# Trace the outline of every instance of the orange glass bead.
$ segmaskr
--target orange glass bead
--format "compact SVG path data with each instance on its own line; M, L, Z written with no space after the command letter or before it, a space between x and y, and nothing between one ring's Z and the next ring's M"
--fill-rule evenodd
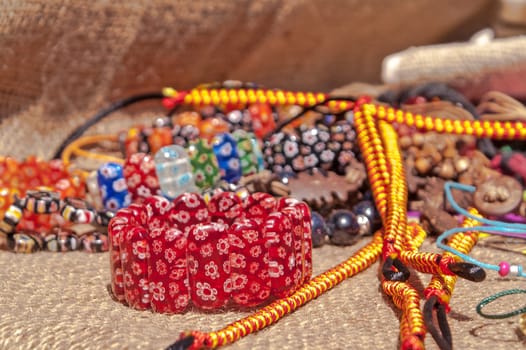
M255 134L258 138L262 138L266 135L274 130L276 126L273 115L273 112L269 104L255 103L250 105L248 109L252 120L252 128Z
M211 118L201 122L199 126L200 134L201 138L204 138L209 140L213 138L216 134L223 133L229 133L229 126L227 122L221 119L217 118Z
M202 118L200 114L196 112L183 112L173 117L172 121L174 125L192 125L197 127L202 122Z
M170 129L166 128L153 128L151 135L148 136L148 142L150 149L150 153L154 154L161 148L173 144L172 133Z

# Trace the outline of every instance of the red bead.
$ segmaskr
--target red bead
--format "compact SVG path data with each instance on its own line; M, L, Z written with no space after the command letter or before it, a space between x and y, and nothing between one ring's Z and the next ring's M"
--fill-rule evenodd
M295 287L300 285L303 281L303 251L304 247L303 242L303 229L302 214L299 208L291 206L283 208L282 213L288 217L291 223L291 231L284 233L283 240L286 241L291 241L294 251L294 262L295 266L291 274L293 278Z
M284 214L280 212L274 212L268 216L264 224L263 233L266 240L266 244L269 254L269 274L271 281L271 293L277 297L285 297L292 294L294 286L293 274L296 268L294 248L292 244L292 238L291 233L292 225L289 218ZM287 240L285 237L291 237Z
M178 226L187 234L192 224L209 223L210 218L207 206L203 198L198 193L185 193L180 195L173 200L173 206L169 214L171 222Z
M165 146L172 145L173 141L172 132L170 128L160 127L162 128L154 127L151 133L148 137L149 152L154 155L161 148Z
M268 271L268 262L269 256L267 248L265 246L265 238L260 230L257 222L253 219L238 219L231 227L229 234L229 251L231 272L232 288L232 298L234 302L241 306L249 307L258 305L266 301L270 295L271 283ZM218 249L228 249L228 243L224 242Z
M252 129L257 137L261 139L270 132L274 130L276 126L273 116L272 110L270 106L271 105L259 103L255 103L250 105L248 109L252 120Z
M275 209L276 201L274 197L266 193L258 192L249 195L243 203L243 217L255 219L258 224L262 224L265 218Z
M159 183L156 173L154 160L150 155L143 153L134 153L127 158L123 168L123 172L129 192L132 197L132 201L136 202L140 202L149 197L161 194Z
M121 237L125 232L133 227L129 225L129 219L123 215L124 211L120 211L118 216L114 217L109 223L108 228L110 259L111 289L115 298L123 303L125 300L123 278L123 273L121 256L120 243Z
M216 222L225 223L229 225L233 223L235 219L241 216L243 212L242 201L235 193L231 192L222 192L213 196L210 200L208 204L208 210L210 214L212 222Z
M303 267L303 280L300 284L307 283L311 279L312 275L312 225L311 214L309 206L304 202L298 202L292 206L299 208L302 214L303 234L303 241L302 260L301 264Z
M126 208L119 210L119 216L127 218L130 225L135 225L146 226L149 219L148 211L146 206L141 205L132 203L131 205Z
M169 200L163 197L159 196L150 196L152 197L145 198L143 202L147 210L149 219L147 223L147 226L149 230L161 228L167 228L171 226L169 219L169 215L171 208L172 210L173 204Z
M136 309L143 310L150 308L150 299L148 279L148 270L147 259L149 255L149 247L147 239L148 234L145 228L140 226L135 226L120 234L120 242L121 260L123 271L125 300L129 306Z
M230 298L232 290L232 282L230 276L230 260L228 248L224 250L224 243L228 243L228 225L220 223L212 223L208 224L200 224L193 226L188 235L187 256L187 260L189 275L189 284L191 299L196 306L203 309L217 309L226 306Z
M499 270L498 272L500 276L504 277L508 275L510 271L510 264L507 262L504 261L499 263Z
M189 291L187 285L187 269L186 250L187 240L185 234L177 228L170 228L150 231L150 253L148 261L149 275L148 273L149 291L151 298L151 306L154 311L164 313L181 313L186 309L189 303L190 299Z
M296 263L302 266L302 279L301 284L309 281L312 275L312 226L310 210L307 204L296 199L288 197L281 197L276 204L278 210L282 210L288 207L298 208L301 213L301 220L303 228L303 237L302 241L303 247L301 251L301 261L297 261ZM297 240L299 240L299 231L297 234ZM298 253L298 247L294 250Z

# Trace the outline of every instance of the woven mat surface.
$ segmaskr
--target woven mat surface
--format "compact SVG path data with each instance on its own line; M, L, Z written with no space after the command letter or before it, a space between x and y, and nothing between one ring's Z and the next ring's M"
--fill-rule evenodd
M107 253L92 255L80 252L61 254L43 252L31 255L16 255L6 252L0 252L0 319L0 349L162 349L177 339L180 332L186 330L210 331L219 329L247 314L233 311L211 314L190 311L182 315L165 315L130 309L112 300L107 289L109 281L109 257ZM389 300L383 296L377 277L378 263L367 271L355 276L263 331L246 337L228 348L239 349L398 349L398 311ZM524 280L500 278L495 272L489 272L486 281L477 284L459 279L451 304L452 310L448 316L456 349L483 349L504 350L523 349L526 344L517 334L518 317L501 320L489 320L476 315L475 306L481 299L499 291L512 288L525 288ZM319 273L349 257L364 242L352 247L325 246L314 251L314 272ZM493 263L505 260L524 263L525 257L477 246L472 253L474 257ZM502 312L524 305L524 297L511 296L498 303L487 305L485 312ZM418 288L424 288L428 282L427 275L413 280ZM426 339L426 349L438 349L429 334ZM431 242L427 241L422 249L433 250Z

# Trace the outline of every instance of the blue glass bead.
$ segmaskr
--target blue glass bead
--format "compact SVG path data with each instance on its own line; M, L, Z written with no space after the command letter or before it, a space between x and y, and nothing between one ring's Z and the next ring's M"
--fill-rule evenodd
M106 210L117 211L118 209L126 207L131 204L131 197L129 193L123 173L123 166L117 163L110 163L103 164L97 171L97 180L103 205Z
M324 245L326 239L330 234L330 229L322 215L317 212L312 211L311 214L312 238L312 243L313 247L320 247Z
M375 231L380 228L381 224L381 219L373 201L369 200L362 200L355 205L352 210L357 216L362 215L366 217L369 221L370 229L370 235Z
M336 245L351 245L355 243L360 236L360 226L357 219L356 215L352 212L348 210L335 210L330 216L327 223L331 231L330 242Z
M224 133L214 136L212 144L214 153L218 162L222 179L228 182L233 183L238 182L242 175L241 163L237 147L237 143L235 139L231 134Z
M195 184L189 157L186 151L183 147L176 145L164 146L156 153L154 157L156 173L158 178L160 187L163 195L170 199L174 199L179 195L185 192L196 192L197 188Z

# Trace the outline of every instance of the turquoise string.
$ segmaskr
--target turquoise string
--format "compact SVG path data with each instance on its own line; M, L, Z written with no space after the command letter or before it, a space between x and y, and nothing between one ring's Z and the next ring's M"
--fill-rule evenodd
M473 215L466 210L460 207L453 197L451 190L456 189L469 192L474 192L476 187L448 181L444 186L446 198L452 207L459 213L465 216L478 221L487 226L462 227L454 228L446 231L437 238L437 246L442 249L458 256L465 261L486 269L499 272L500 268L498 265L490 264L482 262L463 253L443 243L448 237L454 234L459 233L479 231L480 232L486 232L505 236L522 237L526 238L526 225L524 224L502 222L488 219L478 216ZM518 267L517 277L526 277L522 265L513 265Z

